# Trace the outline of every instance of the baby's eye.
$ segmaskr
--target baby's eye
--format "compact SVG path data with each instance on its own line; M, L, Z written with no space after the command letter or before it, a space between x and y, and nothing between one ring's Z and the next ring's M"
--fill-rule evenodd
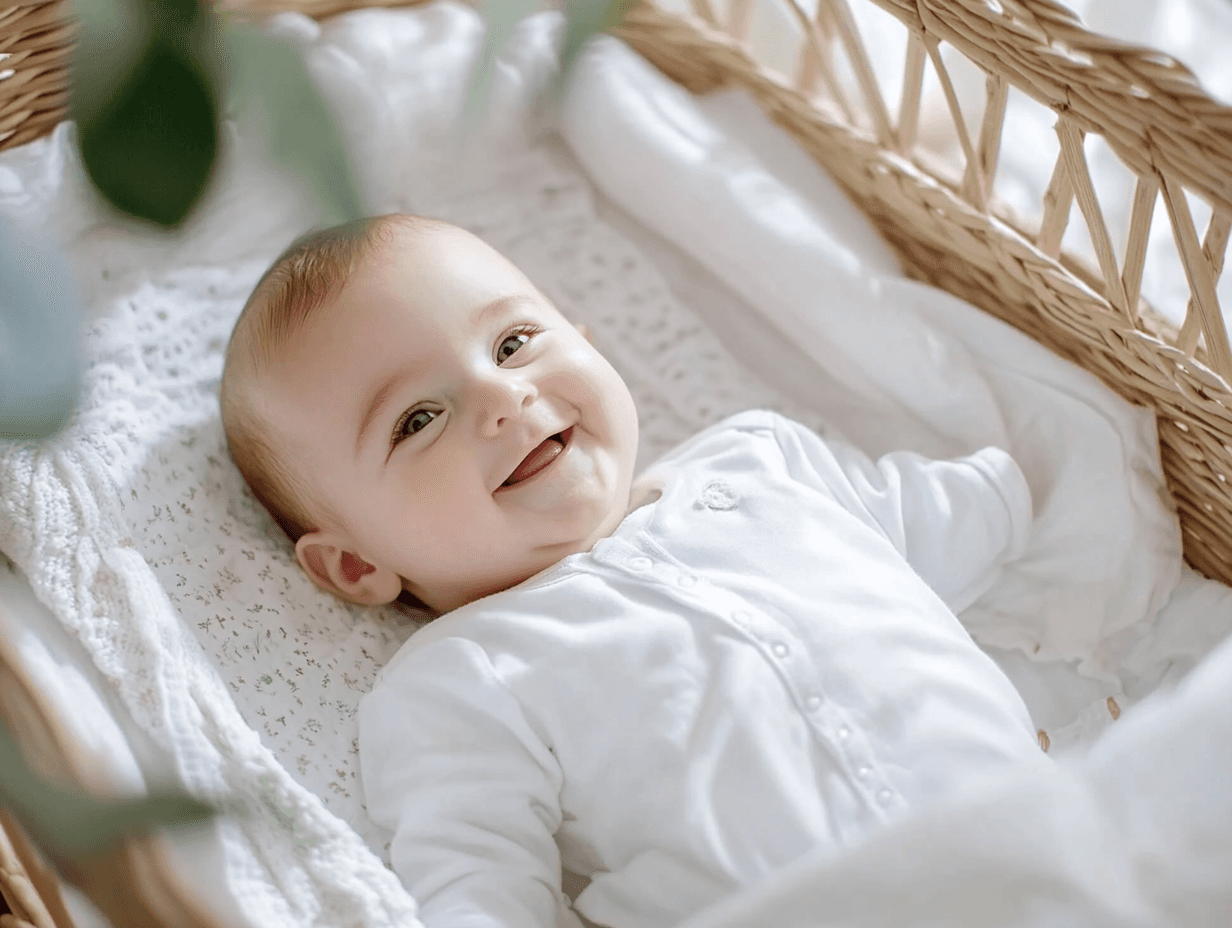
M395 426L393 437L393 445L411 435L420 431L428 425L435 419L437 414L428 410L420 409L404 413Z
M496 356L496 362L501 365L506 361L529 341L534 333L533 330L519 330L503 338L497 347Z

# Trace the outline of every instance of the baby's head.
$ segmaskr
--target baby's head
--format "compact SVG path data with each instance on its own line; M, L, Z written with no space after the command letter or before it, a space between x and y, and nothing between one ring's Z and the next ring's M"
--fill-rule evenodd
M445 222L395 214L345 225L301 238L277 259L256 287L233 331L222 382L222 414L230 451L252 490L295 543L298 561L317 583L349 601L373 605L391 602L405 592L441 613L516 584L610 533L625 515L637 446L637 417L630 394L616 371L514 266L476 237Z

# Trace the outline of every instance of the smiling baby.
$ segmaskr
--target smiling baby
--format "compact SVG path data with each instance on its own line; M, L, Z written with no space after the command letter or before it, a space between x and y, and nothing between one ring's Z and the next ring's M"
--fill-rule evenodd
M851 445L766 411L738 414L690 439L633 481L639 425L629 390L609 363L516 268L478 238L440 221L394 214L316 233L293 244L261 279L235 327L223 376L222 411L231 453L253 492L290 536L302 568L322 587L352 602L377 605L411 597L437 614L385 667L359 709L361 762L368 812L392 832L391 860L430 928L544 928L579 924L561 890L561 865L590 879L575 908L597 924L621 928L666 928L815 849L848 847L882 823L959 792L1009 765L1046 763L1019 694L954 617L994 583L1000 566L1022 552L1032 518L1030 491L1010 456L992 447L956 461L932 461L904 451L872 460Z

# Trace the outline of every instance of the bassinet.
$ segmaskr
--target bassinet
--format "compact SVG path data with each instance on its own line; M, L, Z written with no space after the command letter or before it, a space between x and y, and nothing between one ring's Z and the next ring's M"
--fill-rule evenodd
M733 0L728 10L716 10L708 0L692 0L693 16L674 15L645 2L632 8L616 33L664 73L696 94L730 84L741 85L823 165L873 221L913 277L941 287L1017 327L1056 352L1093 372L1123 396L1156 410L1164 467L1180 516L1186 560L1206 576L1232 584L1232 494L1226 480L1232 469L1232 355L1216 291L1232 223L1232 110L1208 97L1185 68L1166 56L1099 37L1051 0L874 0L910 29L902 100L884 102L846 0L822 0L813 19L793 0L786 0L804 35L798 72L790 79L753 60L745 42L754 16L753 0ZM67 54L72 31L61 3L30 3L0 12L0 147L17 146L49 131L64 115ZM94 866L70 874L118 924L217 925L218 915L174 876L156 839L141 837ZM1060 151L1037 225L1014 215L997 198L993 182L1010 86L1056 111ZM89 757L31 688L2 643L5 717L48 768L88 783ZM1182 325L1171 325L1140 298L1147 235L1156 203L1162 196L1191 295ZM1081 142L1086 133L1100 135L1138 179L1126 245L1118 255L1093 187ZM938 75L964 160L957 169L920 145L922 76L930 59ZM57 900L45 889L46 909L29 892L28 877L11 862L0 874L0 886L14 914L40 926L68 923ZM941 42L971 60L986 74L986 103L978 130L961 109ZM1061 251L1062 238L1075 200L1089 230L1097 265ZM331 0L237 4L249 16L293 8L321 18L358 4ZM1187 194L1204 201L1213 212L1204 234L1196 228ZM854 102L838 68L848 67L861 94Z

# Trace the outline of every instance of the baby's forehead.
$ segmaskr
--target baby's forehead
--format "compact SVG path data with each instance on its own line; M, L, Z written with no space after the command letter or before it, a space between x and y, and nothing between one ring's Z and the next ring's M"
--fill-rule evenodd
M304 331L323 325L343 330L369 322L378 326L396 317L398 322L462 321L481 312L494 296L520 297L555 315L559 315L518 268L485 242L459 228L436 222L426 225L406 226L395 224L368 240L345 269L337 266L304 285L293 267L254 295L254 319L244 332L237 328L236 337L250 341L258 366L275 365L291 351Z

